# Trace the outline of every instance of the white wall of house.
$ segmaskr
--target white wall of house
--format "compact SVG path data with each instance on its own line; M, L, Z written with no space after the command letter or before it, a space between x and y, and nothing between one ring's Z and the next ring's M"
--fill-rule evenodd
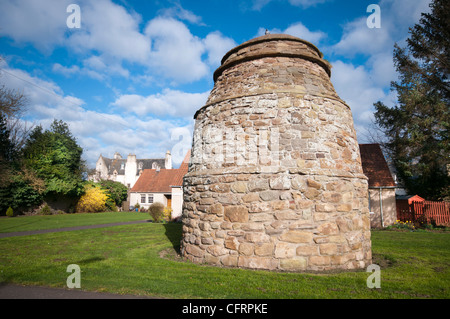
M138 202L141 208L142 207L146 209L148 209L151 204L155 202L157 202L161 203L165 206L167 206L167 199L164 193L130 193L130 206L135 206ZM152 196L153 198L153 202L149 202L149 197ZM145 197L145 203L142 202L143 197ZM171 194L166 194L169 195Z
M135 155L129 154L131 155L128 155L126 164L125 169L125 185L130 187L131 188L133 187L137 179L136 173L137 171L137 164L136 155Z
M386 227L390 225L394 224L397 218L396 202L395 195L395 189L381 189L381 200L380 197L380 188L369 188L369 199L371 227L374 228L379 228ZM380 202L381 204L381 210L380 207Z
M172 219L176 218L181 217L182 213L183 195L183 191L181 187L172 187L172 194L166 193L130 193L130 206L135 206L137 202L143 208L148 209L152 203L149 202L149 196L153 196L153 202L160 202L165 206L169 205L168 204L167 196L171 196ZM145 197L145 203L142 203L142 198Z
M183 195L183 191L182 187L172 187L172 219L176 218L181 217L182 213Z

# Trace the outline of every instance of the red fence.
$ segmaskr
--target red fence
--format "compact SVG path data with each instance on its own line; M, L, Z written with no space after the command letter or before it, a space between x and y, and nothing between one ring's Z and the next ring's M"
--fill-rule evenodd
M404 222L407 221L418 222L430 224L434 223L436 225L450 225L450 203L442 202L425 201L421 202L414 202L410 204L406 201L397 201L397 219Z

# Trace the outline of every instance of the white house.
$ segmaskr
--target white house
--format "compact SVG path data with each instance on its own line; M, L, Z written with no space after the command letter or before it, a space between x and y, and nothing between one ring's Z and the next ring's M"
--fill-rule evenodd
M132 188L142 173L145 169L159 169L163 168L168 169L172 169L172 161L170 151L167 151L164 159L137 159L135 154L128 155L127 159L123 159L117 151L112 159L104 157L101 154L97 161L95 171L92 175L89 175L88 179L95 182L102 180L110 180L120 182L129 188Z
M143 208L148 209L152 203L159 202L167 207L172 208L172 220L181 217L183 200L183 177L188 172L188 168L190 156L190 152L189 150L183 161L178 169L165 169L161 168L151 169L144 169L135 184L130 191L129 200L129 204L134 207L137 203Z

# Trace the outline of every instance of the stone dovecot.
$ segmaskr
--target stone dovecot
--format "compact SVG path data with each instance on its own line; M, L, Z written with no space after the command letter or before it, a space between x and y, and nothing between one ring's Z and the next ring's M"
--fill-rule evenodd
M362 170L359 149L350 108L337 95L330 80L330 65L314 45L298 38L286 35L268 34L241 44L227 53L214 74L215 85L206 103L195 115L195 125L190 166L184 181L183 233L180 251L184 257L196 263L206 263L221 266L293 271L317 271L361 269L371 264L371 250L367 179Z

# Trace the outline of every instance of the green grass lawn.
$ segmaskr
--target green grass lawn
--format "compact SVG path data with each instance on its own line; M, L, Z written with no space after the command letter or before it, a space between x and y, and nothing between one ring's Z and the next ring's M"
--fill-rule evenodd
M99 224L115 223L122 222L140 220L147 220L151 219L148 213L132 212L104 212L106 213L74 214L48 215L24 216L20 216L12 218L8 218L4 217L0 218L0 233L24 231L58 228L81 226Z
M66 278L71 274L66 272L68 264L78 264L81 269L81 289L85 290L173 298L227 298L231 299L302 298L450 298L450 233L376 231L372 232L374 263L381 265L381 289L368 289L366 283L369 273L363 271L332 274L287 273L224 268L181 262L171 253L179 243L181 236L181 224L160 224L146 223L115 227L7 238L0 239L0 282L18 283L28 285L39 285L66 288ZM168 257L162 258L161 251L169 251Z

